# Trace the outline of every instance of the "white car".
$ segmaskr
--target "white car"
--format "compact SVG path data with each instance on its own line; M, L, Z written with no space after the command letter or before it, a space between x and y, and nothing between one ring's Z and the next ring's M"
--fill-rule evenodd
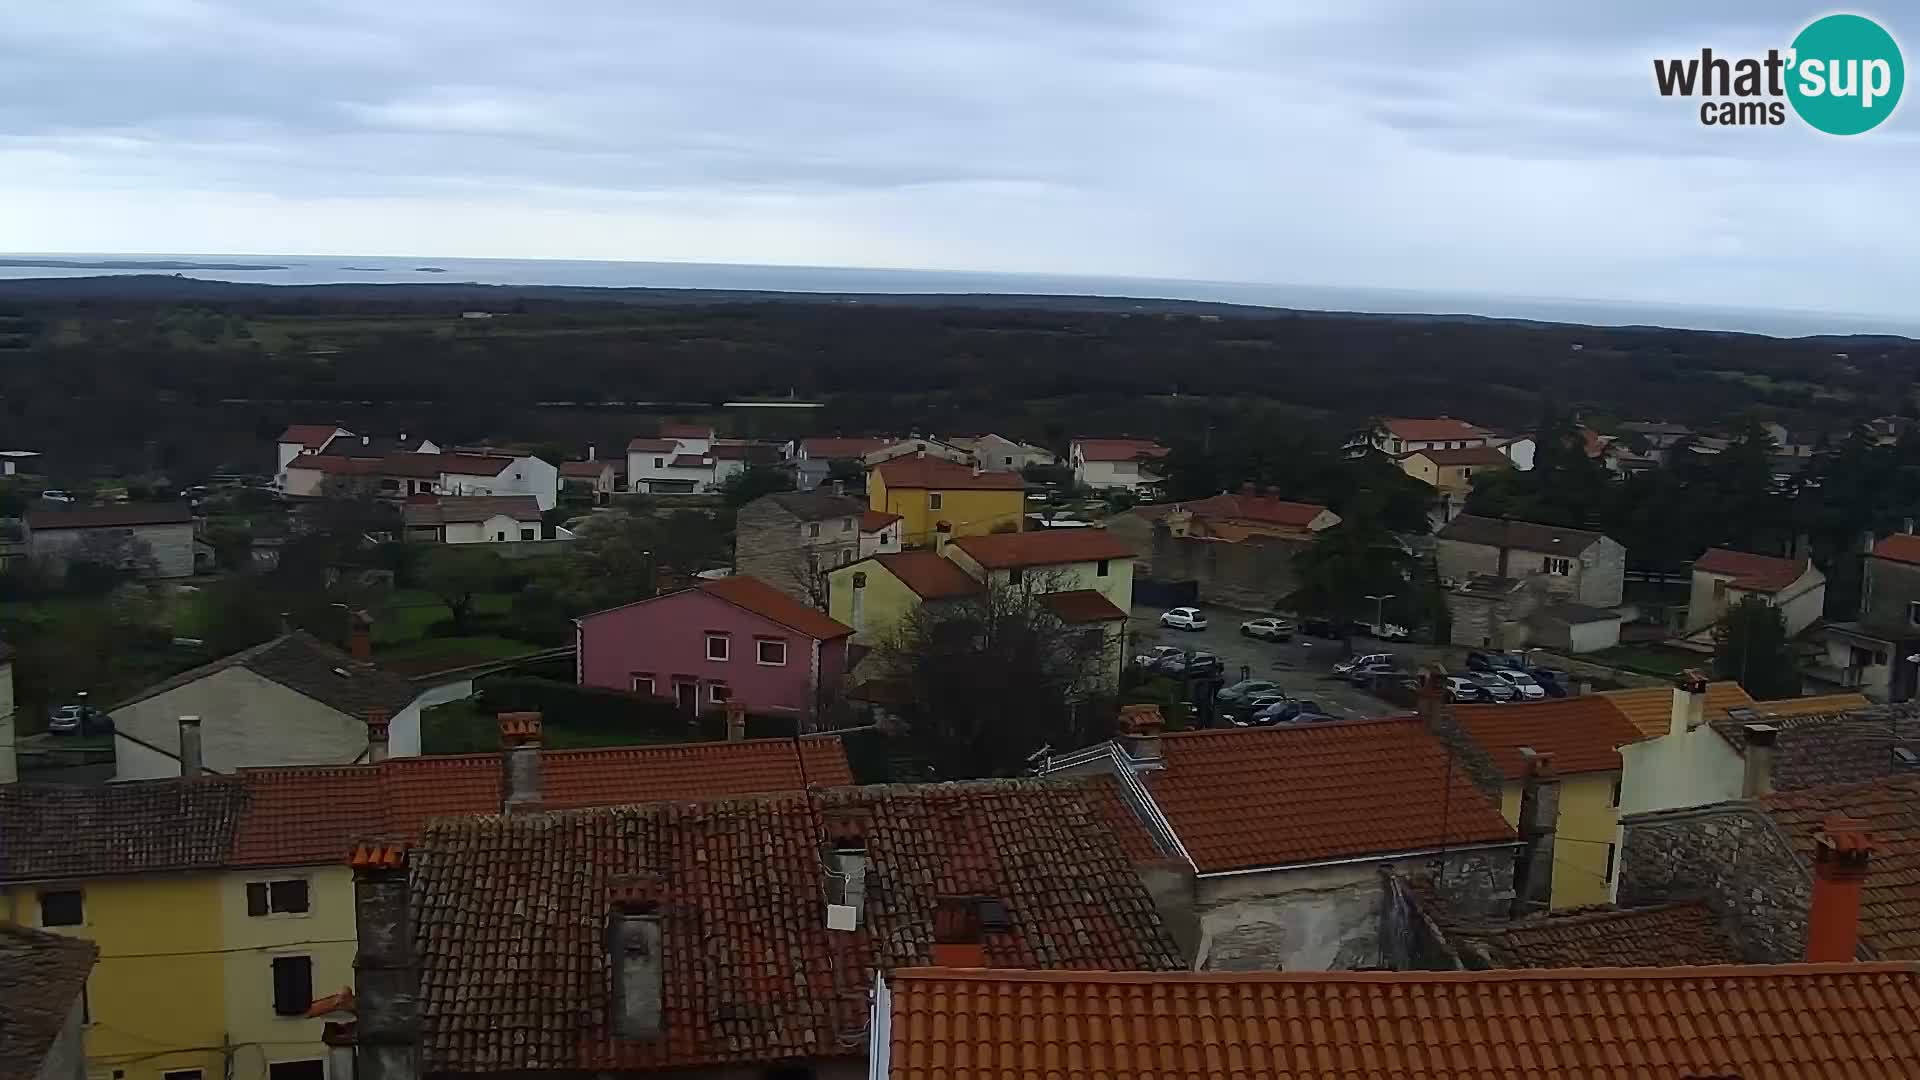
M1392 653L1380 652L1360 655L1349 660L1336 663L1331 667L1334 675L1343 677L1360 668L1375 665L1393 665L1394 657Z
M1514 688L1518 696L1524 700L1539 700L1547 696L1544 688L1527 673L1508 669L1498 669L1487 673Z
M1208 624L1206 616L1197 608L1189 607L1177 607L1166 612L1160 617L1160 625L1192 631L1201 631L1206 629Z
M1294 631L1294 624L1287 620L1275 617L1264 617L1243 622L1239 628L1242 636L1282 642L1290 640Z

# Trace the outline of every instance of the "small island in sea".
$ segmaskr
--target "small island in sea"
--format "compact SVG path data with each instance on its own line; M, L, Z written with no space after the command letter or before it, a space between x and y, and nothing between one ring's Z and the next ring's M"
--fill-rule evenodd
M431 266L415 267L415 272L428 273L446 273L447 271L443 268Z
M0 267L58 268L69 269L172 271L192 270L199 271L270 271L291 269L283 265L173 261L169 260L95 260L40 258L24 258L0 256Z

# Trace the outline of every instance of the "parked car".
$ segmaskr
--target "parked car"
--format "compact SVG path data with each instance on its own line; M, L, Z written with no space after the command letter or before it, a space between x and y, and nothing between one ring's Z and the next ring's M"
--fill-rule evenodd
M1406 627L1391 623L1380 623L1378 624L1369 624L1365 627L1370 635L1378 640L1396 642L1405 642L1411 639L1411 631Z
M1248 717L1272 706L1291 700L1290 696L1282 690L1275 689L1252 695L1243 700L1227 705L1221 705L1221 712L1232 717Z
M1239 628L1242 636L1278 642L1290 641L1295 630L1294 624L1287 620L1274 617L1264 617L1243 622Z
M75 501L72 495L63 490L51 489L40 493L40 498L48 502L71 503Z
M1520 656L1507 653L1473 651L1468 654L1466 662L1469 670L1477 672L1488 672L1498 670L1524 670L1525 666Z
M1300 625L1301 632L1309 636L1329 640L1340 640L1346 636L1346 625L1338 620L1316 617L1303 619Z
M1378 652L1358 655L1348 660L1335 663L1331 669L1335 676L1345 676L1361 667L1378 664L1392 665L1394 658L1392 653Z
M1182 655L1182 650L1173 646L1161 645L1155 646L1146 653L1134 656L1134 661L1138 666L1150 670L1156 670L1167 658Z
M1518 692L1511 684L1485 673L1477 673L1467 676L1487 694L1489 700L1499 703L1514 701L1518 696Z
M1487 673L1493 678L1506 682L1514 688L1523 700L1541 700L1547 696L1545 690L1528 674L1522 670L1512 670L1503 668Z
M1194 652L1190 654L1180 654L1165 660L1157 669L1163 673L1178 678L1216 676L1223 673L1224 665L1218 657L1208 652Z
M1277 685L1270 680L1244 679L1218 691L1215 696L1217 702L1224 706L1242 704L1258 694L1279 689Z
M1349 682L1356 687L1365 688L1376 684L1379 680L1396 677L1405 677L1406 673L1399 670L1395 664L1390 661L1365 664L1352 669L1343 676Z
M1527 669L1549 698L1564 698L1570 694L1568 673L1557 669L1536 667Z
M1474 679L1461 676L1447 676L1445 690L1448 700L1458 703L1488 702L1493 700L1491 694Z
M1252 714L1249 719L1254 726L1292 722L1303 716L1315 716L1326 715L1315 701L1303 699L1293 699L1274 703Z
M49 715L48 732L59 735L80 736L111 733L112 729L111 719L100 709L92 705L68 704L53 709Z
M1206 630L1208 623L1207 618L1199 609L1191 607L1176 607L1162 614L1159 621L1161 626L1196 631Z

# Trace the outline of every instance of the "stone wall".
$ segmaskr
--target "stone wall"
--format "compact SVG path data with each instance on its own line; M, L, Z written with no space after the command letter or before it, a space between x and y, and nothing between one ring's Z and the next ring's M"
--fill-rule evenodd
M1797 962L1804 956L1807 916L1811 898L1811 879L1772 820L1748 804L1722 804L1715 807L1631 816L1624 821L1616 900L1625 907L1698 897L1705 899L1720 918L1735 928L1747 963Z
M1175 537L1165 528L1154 529L1149 562L1153 576L1159 580L1196 580L1202 603L1257 611L1272 610L1299 586L1292 560L1312 542L1304 539L1253 537L1237 542L1191 537Z
M1861 606L1860 622L1869 627L1910 627L1908 604L1913 601L1920 601L1920 568L1880 558L1868 558L1865 562L1865 577Z

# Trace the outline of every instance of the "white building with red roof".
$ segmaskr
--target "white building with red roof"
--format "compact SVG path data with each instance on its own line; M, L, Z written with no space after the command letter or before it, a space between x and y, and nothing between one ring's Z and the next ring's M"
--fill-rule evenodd
M1167 456L1168 448L1151 440L1132 438L1096 438L1080 437L1072 440L1068 454L1076 485L1099 490L1125 489L1143 493L1164 478L1151 471L1148 463Z
M1689 634L1708 630L1748 596L1756 596L1781 612L1788 636L1795 636L1821 617L1825 608L1826 576L1805 557L1794 558L1763 555L1714 547L1703 554L1693 565L1686 629Z

